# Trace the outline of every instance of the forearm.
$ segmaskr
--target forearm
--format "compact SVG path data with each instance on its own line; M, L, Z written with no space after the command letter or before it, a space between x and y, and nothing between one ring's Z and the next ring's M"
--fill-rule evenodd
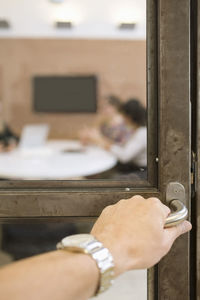
M145 199L140 196L135 196L129 199L121 201L104 209L94 225L91 232L104 246L108 248L113 257L115 265L115 276L132 269L145 269L150 267L157 263L170 249L175 239L182 234L191 230L191 224L186 221L181 224L171 228L164 228L165 222L170 212L169 208L164 205L156 198ZM94 259L85 254L72 253L62 250L60 250L41 255L12 264L0 269L0 297L4 300L67 300L85 300L94 295L97 289L99 280L99 271Z
M95 294L98 284L99 276L98 269L94 260L90 256L83 254L71 253L63 250L59 250L21 261L7 266L0 269L0 292L2 299L7 300L33 300L37 299L48 300L80 300L87 299Z

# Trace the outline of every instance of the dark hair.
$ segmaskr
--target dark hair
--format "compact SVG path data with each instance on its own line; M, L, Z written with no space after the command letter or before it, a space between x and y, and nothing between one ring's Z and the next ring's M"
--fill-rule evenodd
M139 100L135 99L131 99L126 102L120 105L120 112L124 115L140 126L145 126L146 124L146 111L144 107L142 105Z
M108 97L107 95L107 100L109 104L113 106L117 109L118 109L120 108L122 103L120 99L121 98L116 97L118 96L113 95L109 95Z

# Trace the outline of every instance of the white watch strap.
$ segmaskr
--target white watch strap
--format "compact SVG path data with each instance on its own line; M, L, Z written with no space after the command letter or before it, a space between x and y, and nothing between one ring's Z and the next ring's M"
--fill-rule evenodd
M106 290L113 284L114 280L113 281L114 275L114 265L113 258L108 249L104 247L103 248L103 244L99 242L95 239L95 240L89 243L88 244L86 248L88 249L88 252L95 260L100 271L100 278L99 287L97 291L96 295L105 291Z

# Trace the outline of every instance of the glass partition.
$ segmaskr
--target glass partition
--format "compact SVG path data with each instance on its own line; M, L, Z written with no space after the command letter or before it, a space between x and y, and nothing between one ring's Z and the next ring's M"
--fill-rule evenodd
M0 0L0 10L6 27L0 29L0 185L12 182L18 186L23 185L22 181L49 181L48 185L52 187L59 184L57 181L83 182L84 187L90 186L90 182L118 182L121 186L128 181L132 183L147 179L147 147L146 50L146 1L112 0L88 0L64 1L60 4L52 3L55 1L24 1ZM15 260L55 249L56 243L65 235L90 231L92 224L85 222L32 224L30 220L27 224L2 224L0 264L5 264ZM147 272L142 270L128 273L119 278L111 290L99 297L99 299L147 299ZM51 209L47 204L50 214Z
M0 99L0 178L4 180L79 180L92 179L129 180L146 179L147 175L146 65L146 1L96 1L65 1L59 4L52 1L20 1L16 2L9 1L0 1L1 13L8 26L0 29L0 82L1 86Z

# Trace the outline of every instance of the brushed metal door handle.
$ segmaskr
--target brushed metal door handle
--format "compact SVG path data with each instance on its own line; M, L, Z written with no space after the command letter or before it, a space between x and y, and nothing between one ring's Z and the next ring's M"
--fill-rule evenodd
M180 200L174 199L169 203L169 207L173 209L171 210L175 212L173 212L168 216L166 220L165 225L164 227L166 228L178 225L186 219L188 215L188 209L186 207Z

